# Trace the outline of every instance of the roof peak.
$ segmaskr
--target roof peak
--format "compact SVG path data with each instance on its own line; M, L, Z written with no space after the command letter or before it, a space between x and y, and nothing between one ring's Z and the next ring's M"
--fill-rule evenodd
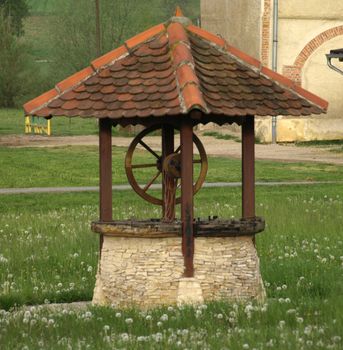
M180 7L178 6L176 6L175 17L184 17L184 15Z
M177 6L176 9L174 16L172 16L165 24L167 28L170 23L174 23L176 22L181 24L185 27L187 27L192 24L192 23L191 19L185 16L179 6Z

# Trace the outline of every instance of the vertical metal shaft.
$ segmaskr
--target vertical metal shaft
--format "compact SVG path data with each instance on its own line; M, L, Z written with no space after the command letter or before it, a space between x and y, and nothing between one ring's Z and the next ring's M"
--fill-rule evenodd
M273 5L273 37L272 58L272 70L277 71L278 55L278 0L274 0ZM277 141L277 118L276 116L272 116L272 142L274 145Z
M277 71L278 55L278 0L274 0L273 5L273 40L272 59L272 70Z
M96 14L96 50L97 56L98 58L101 54L101 39L100 20L100 0L95 0Z
M186 119L182 121L180 133L181 141L181 210L182 232L182 249L184 257L185 272L184 273L185 277L194 277L194 267L193 263L194 249L193 215L193 128L191 120Z
M254 123L254 116L247 116L243 122L242 127L242 218L251 218L255 217L255 146Z

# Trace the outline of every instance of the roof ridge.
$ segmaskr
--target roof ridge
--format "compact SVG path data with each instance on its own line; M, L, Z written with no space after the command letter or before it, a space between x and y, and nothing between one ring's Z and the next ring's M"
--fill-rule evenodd
M187 32L186 31L184 25L178 22L172 22L167 26L167 31L172 60L176 77L176 82L178 87L180 103L182 109L185 114L196 108L201 110L206 113L208 113L208 108L202 94L200 87L200 83L194 69L195 65L193 56L191 52L190 43Z

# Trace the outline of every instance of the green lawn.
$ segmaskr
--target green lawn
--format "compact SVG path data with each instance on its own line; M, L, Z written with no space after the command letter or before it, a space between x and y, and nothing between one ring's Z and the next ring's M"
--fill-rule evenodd
M261 269L268 296L266 303L237 305L230 303L215 303L193 309L165 308L142 312L135 310L114 310L110 308L92 308L86 312L46 311L36 308L29 311L7 313L0 310L0 343L3 349L22 349L25 345L29 349L47 348L52 349L78 348L105 349L207 349L342 349L341 331L343 326L343 287L342 270L343 266L341 226L343 218L343 185L316 185L272 188L257 188L257 215L265 216L267 224L266 231L257 236L257 248L261 261ZM94 193L52 195L46 194L3 196L0 205L0 307L7 309L15 304L90 300L94 285L97 262L98 237L89 231L89 223L98 216L98 194ZM204 189L196 196L196 216L218 215L222 217L240 216L240 191L236 188ZM130 217L160 217L159 209L149 205L129 192L114 193L114 217L119 219Z
M49 65L49 62L43 62L46 60L50 61L54 58L52 54L53 46L49 30L51 25L51 16L35 16L37 15L27 17L24 22L24 27L25 33L24 40L30 44L31 48L31 53L36 59L41 61L37 68L41 69Z
M55 12L61 6L63 6L63 1L59 0L28 0L31 14L49 15ZM155 16L158 16L164 3L168 1L160 0L150 0L149 3L143 3L137 2L137 6L138 5L147 11L150 7L150 11L154 13ZM200 0L181 0L179 1L169 1L170 5L174 2L174 3L179 5L183 8L187 5L187 8L191 10L191 14L187 15L194 15L199 13L200 7ZM71 0L64 0L65 3L67 3Z
M53 118L51 122L52 124L52 135L57 136L87 135L98 134L98 127L96 119L78 118L64 118ZM24 134L25 129L25 125L24 112L22 109L0 109L0 135L17 134Z
M25 130L25 125L24 112L23 110L13 109L7 109L1 108L0 111L0 136L2 135L15 134L23 134Z
M49 14L53 13L61 4L61 0L27 0L30 10L31 13L37 13L46 15Z
M317 147L324 148L332 152L337 153L343 153L343 139L338 139L336 140L317 140L300 142L296 142L295 145L301 147L309 147L307 146L313 147Z
M94 146L67 146L55 148L18 148L0 147L0 157L2 164L0 168L0 187L4 188L17 187L81 186L94 186L98 184L98 148ZM295 163L264 161L256 161L256 181L263 181L305 181L309 180L326 181L341 181L343 177L343 166L326 164L310 163ZM236 182L241 180L241 161L237 159L210 157L208 174L206 180L208 182ZM126 184L127 180L124 168L124 160L126 149L113 147L113 184ZM138 169L136 173L138 180L146 183L157 171L153 168L147 169ZM154 158L145 152L141 151L134 160L135 164L154 162Z

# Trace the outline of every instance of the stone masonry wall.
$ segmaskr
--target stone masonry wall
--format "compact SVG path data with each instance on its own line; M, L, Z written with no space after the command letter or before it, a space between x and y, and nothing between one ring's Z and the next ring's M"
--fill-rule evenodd
M110 236L105 236L93 300L94 304L106 305L113 304L120 307L138 306L143 308L161 305L174 305L177 300L179 281L182 277L184 268L181 250L181 238L177 237L167 238L122 238ZM265 296L259 269L259 260L251 237L240 237L210 238L195 238L195 255L194 259L195 277L200 283L203 295L204 301L225 299L234 300L261 299Z

